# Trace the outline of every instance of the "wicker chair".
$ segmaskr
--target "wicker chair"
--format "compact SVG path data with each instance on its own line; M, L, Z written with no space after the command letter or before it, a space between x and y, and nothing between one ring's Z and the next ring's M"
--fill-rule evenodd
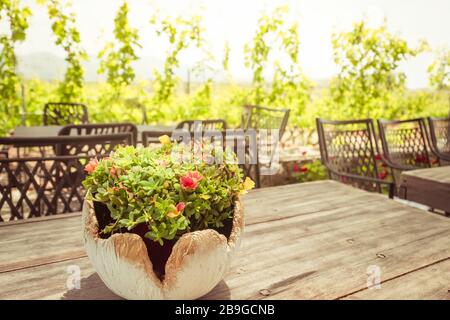
M450 118L435 118L429 117L428 121L430 132L430 145L434 153L435 153L439 160L440 165L450 165Z
M388 190L389 197L393 198L395 189L393 183L380 178L380 174L377 161L378 148L374 136L374 128L372 119L341 121L331 121L318 118L316 120L322 163L326 166L330 178L372 192L382 192L386 187Z
M132 137L132 144L136 146L137 140L137 135L138 131L136 125L129 123L113 123L91 124L72 124L64 126L59 132L58 135L63 136L72 136L95 135L99 135L119 133L131 133Z
M108 155L117 145L131 145L132 137L130 133L108 135L72 137L68 136L62 136L47 138L0 138L0 145L15 147L26 147L30 148L49 147L56 151L56 155L41 157L34 157L0 158L0 193L2 197L0 203L0 221L19 219L76 211L80 211L84 194L81 183L84 178L84 166L91 157L96 156L100 157Z
M140 134L142 134L142 143L144 147L146 147L152 144L159 144L159 137L166 135L170 137L172 136L172 131L144 131Z
M248 132L252 129L259 133L256 137L260 138L260 135L265 129L267 134L263 145L259 138L257 142L258 148L258 156L256 168L252 169L258 176L255 182L258 187L261 183L261 179L260 175L267 171L271 174L273 171L273 167L278 164L274 161L274 156L278 154L279 148L278 150L279 143L283 136L288 122L290 110L288 109L278 109L252 105L245 105L242 116L241 127ZM277 130L277 136L272 136L271 130Z
M211 119L209 120L186 120L181 122L177 124L176 129L186 130L190 132L198 131L202 131L202 132L206 131L217 130L222 131L227 129L227 124L225 120L221 119Z
M71 124L88 123L88 113L86 105L80 103L58 102L51 102L46 104L44 108L43 121L44 125L64 125Z
M384 160L387 165L392 168L394 181L398 188L400 180L400 175L402 171L425 168L431 167L431 159L428 148L426 127L423 117L418 119L402 120L378 120L379 133L382 145Z

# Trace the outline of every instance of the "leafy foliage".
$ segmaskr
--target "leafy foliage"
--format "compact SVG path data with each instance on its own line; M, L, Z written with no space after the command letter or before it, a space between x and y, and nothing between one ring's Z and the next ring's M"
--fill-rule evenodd
M260 105L265 104L284 107L289 106L295 106L292 111L294 117L302 114L306 104L309 99L309 92L311 84L302 73L298 60L299 48L298 26L295 22L288 26L285 19L288 11L288 7L277 7L271 15L264 15L259 19L257 29L251 43L245 44L245 60L246 66L252 69L253 73L252 88L247 102ZM278 56L287 55L288 65L282 65L279 60L273 61L274 74L271 83L271 88L267 88L264 72L271 64L270 54L275 49L279 49Z
M251 86L234 83L229 75L230 49L226 43L219 63L207 52L200 17L172 18L155 15L151 21L161 39L167 40L168 48L163 70L154 70L155 81L133 81L134 75L131 65L136 58L136 51L139 46L137 33L128 23L127 2L122 2L115 19L114 41L106 46L102 56L104 71L111 81L95 83L84 83L81 62L85 57L75 25L75 16L66 13L62 0L36 0L41 3L48 4L57 44L66 50L69 66L63 83L46 82L36 79L22 81L25 87L26 125L42 125L42 110L45 102L63 100L81 100L88 105L91 122L131 121L135 123L172 124L187 119L223 118L232 126L239 126L243 104L252 103L291 109L289 126L299 126L307 132L311 143L315 143L315 117L338 119L359 118L369 116L374 118L401 119L422 116L433 116L440 117L448 115L448 90L407 90L404 85L405 75L399 72L397 67L402 61L419 53L421 48L411 49L403 39L388 32L386 25L373 29L369 28L364 21L356 24L351 31L333 35L333 44L339 75L328 85L314 88L301 71L299 57L300 45L297 24L289 22L290 16L287 8L282 7L269 14L263 14L259 20L256 32L245 48L245 64L253 71L253 82ZM4 133L20 123L18 88L18 79L15 69L14 44L24 39L29 10L25 8L19 9L19 0L0 0L2 24L7 19L7 26L13 24L15 42L10 33L1 35L0 78L0 109L1 129ZM184 84L176 75L181 55L199 51L207 57L194 66L189 66L191 71L205 74L224 70L228 76L228 83L218 83L211 77L203 77L202 83L189 83L189 90L180 90ZM448 54L439 54L434 64L429 68L431 85L436 89L448 87ZM10 7L18 9L11 20L7 13ZM114 86L120 87L120 99L116 99L118 92Z
M166 104L171 101L178 80L175 75L175 71L179 66L178 56L180 52L188 48L193 45L200 47L203 40L201 35L202 31L200 24L201 20L199 16L194 16L187 19L180 17L174 19L167 17L159 20L156 14L150 21L155 27L158 36L163 36L167 37L170 45L166 57L162 73L154 68L153 73L155 78L154 85L154 95L153 99L154 105L159 106Z
M314 160L314 161L304 164L301 166L297 164L294 164L293 171L293 176L297 178L299 182L307 182L319 180L324 180L328 179L328 175L326 167L322 164L320 160Z
M66 58L65 59L68 65L64 78L58 89L60 100L68 102L75 101L81 96L83 87L84 71L82 65L82 61L88 59L86 52L80 47L80 35L75 25L76 23L76 18L73 13L69 14L64 13L65 8L60 0L39 0L40 3L47 3L48 15L52 22L51 28L56 38L55 44L62 47L66 54Z
M342 118L379 117L383 115L382 111L389 106L389 97L391 92L404 90L405 74L397 70L400 62L407 58L416 56L423 48L425 44L416 49L410 48L406 41L388 32L386 24L374 29L367 27L366 22L355 23L351 31L332 35L332 41L334 52L334 59L339 68L338 77L331 83L332 104Z
M436 59L428 68L429 77L429 81L431 86L440 90L446 89L450 89L450 49L442 49L437 52Z
M223 164L211 165L202 161L198 162L188 160L180 163L175 155L184 150L185 145L171 145L167 136L162 140L163 146L155 149L147 148L120 147L110 157L99 161L93 160L86 166L86 170L90 173L85 180L84 184L93 200L103 203L109 208L114 223L104 228L103 233L112 233L119 232L123 228L130 230L144 222L148 227L148 231L145 236L158 242L162 245L165 239L170 240L178 237L187 232L211 228L221 228L225 220L232 217L235 203L238 198L239 194L252 187L248 180L242 182L242 172L236 164Z
M98 56L103 59L98 70L99 74L107 73L107 81L114 91L119 95L122 88L131 84L135 78L135 73L131 64L138 59L135 50L141 46L138 41L139 40L138 31L136 28L132 28L129 24L128 17L128 4L125 0L117 12L114 22L115 23L114 32L116 42L108 42Z
M14 49L16 42L20 42L24 41L26 37L25 33L28 27L28 19L31 14L29 7L21 7L18 0L0 0L0 24L4 19L9 28L9 32L0 34L0 44L1 48L0 55L0 109L3 114L2 119L0 123L2 131L10 129L14 123L8 123L7 120L11 119L15 122L18 120L19 104L18 94L19 78L16 72L16 57Z

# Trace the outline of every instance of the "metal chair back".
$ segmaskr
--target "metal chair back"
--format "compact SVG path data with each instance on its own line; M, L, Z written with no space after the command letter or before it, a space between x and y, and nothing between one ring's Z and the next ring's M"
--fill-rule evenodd
M429 117L428 121L430 132L430 140L431 147L433 151L437 156L441 165L450 165L450 118L437 118Z
M382 188L381 183L376 182L372 179L386 178L380 174L380 163L377 162L378 149L375 138L373 120L369 119L342 121L332 121L317 118L316 119L322 163L328 168L330 178L342 182L350 182L357 187L365 190L372 191L381 192ZM348 174L371 179L350 179L344 175Z
M48 102L44 107L43 121L44 125L65 125L70 124L89 123L88 114L86 105L81 103L61 102Z
M59 132L58 135L63 136L73 136L96 135L100 135L122 133L131 133L132 137L132 144L135 145L137 144L137 137L138 131L136 125L129 123L125 122L123 123L112 123L90 124L72 124L64 126Z

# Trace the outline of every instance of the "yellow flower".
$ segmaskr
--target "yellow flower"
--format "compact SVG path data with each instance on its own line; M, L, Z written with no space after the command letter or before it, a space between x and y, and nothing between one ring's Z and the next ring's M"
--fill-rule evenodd
M170 144L171 142L171 140L169 136L167 135L162 135L164 136L160 136L159 139L160 143L164 145Z
M255 183L254 182L251 178L248 177L247 176L242 185L243 187L243 191L242 189L241 194L246 194L247 192L255 187Z

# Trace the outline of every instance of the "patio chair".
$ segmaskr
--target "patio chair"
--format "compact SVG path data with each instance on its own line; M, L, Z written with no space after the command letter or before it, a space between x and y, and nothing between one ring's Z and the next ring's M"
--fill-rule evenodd
M253 172L257 173L257 177L255 182L257 186L261 186L261 175L266 171L272 172L271 168L275 167L279 164L273 162L275 156L279 150L278 147L283 136L288 122L290 109L279 109L253 105L245 105L242 116L241 127L248 132L254 130L257 134L258 155L256 168L251 168ZM265 130L264 141L260 141L261 135L264 131ZM274 136L272 130L276 130L277 136Z
M416 118L418 119L400 120L378 120L379 133L383 150L383 157L386 164L392 168L394 182L399 188L400 176L402 171L418 169L431 167L431 163L427 140L427 136L424 118Z
M84 165L89 159L85 156L55 156L43 158L39 157L27 158L0 158L0 222L23 219L61 213L81 211L84 198L84 191L82 183L85 176Z
M440 165L450 165L450 118L435 118L429 117L428 121L430 132L430 145L432 149L434 154L438 157Z
M252 128L257 130L260 129L279 129L279 138L281 139L283 135L287 125L289 117L290 109L278 109L259 106L251 105L245 105L244 110L242 116L241 124L241 128L246 129Z
M130 132L132 136L132 144L135 146L137 143L137 135L138 131L136 125L129 123L126 122L122 123L112 123L90 124L70 124L65 126L59 131L58 136L72 136L95 135L109 134L120 133L126 133Z
M86 105L81 103L59 102L49 102L44 106L43 122L45 126L50 125L64 125L71 124L88 123L88 113Z
M186 130L190 132L193 132L197 130L202 132L212 130L218 130L222 131L227 129L227 124L225 120L221 119L211 119L209 120L186 120L181 122L177 124L176 129Z
M376 157L378 153L378 148L374 136L374 127L372 119L353 120L343 121L333 121L317 118L316 120L322 163L327 169L331 179L344 183L352 185L358 188L373 192L383 192L386 188L391 199L394 195L394 184L381 178Z
M27 147L31 148L44 147L50 147L55 151L55 155L42 157L21 157L0 159L0 173L1 179L0 193L4 199L0 203L0 209L6 202L12 213L12 218L24 218L23 212L30 211L29 216L38 216L44 214L53 214L60 213L59 206L63 205L65 213L68 209L69 200L62 198L62 189L67 189L70 197L77 196L81 193L73 188L80 184L83 177L80 173L89 159L95 156L100 157L107 156L118 145L131 145L132 137L131 133L116 134L88 136L60 136L45 138L20 138L14 137L0 138L0 145L8 145L14 147ZM19 193L18 203L14 204L16 199L11 200L15 193ZM72 210L77 212L82 208L77 206L78 210ZM33 202L30 197L36 197ZM40 206L46 207L45 211ZM79 163L74 160L78 158Z
M144 131L141 133L142 137L142 143L144 147L146 147L152 144L158 144L160 143L159 138L164 135L171 137L172 133L172 131Z

